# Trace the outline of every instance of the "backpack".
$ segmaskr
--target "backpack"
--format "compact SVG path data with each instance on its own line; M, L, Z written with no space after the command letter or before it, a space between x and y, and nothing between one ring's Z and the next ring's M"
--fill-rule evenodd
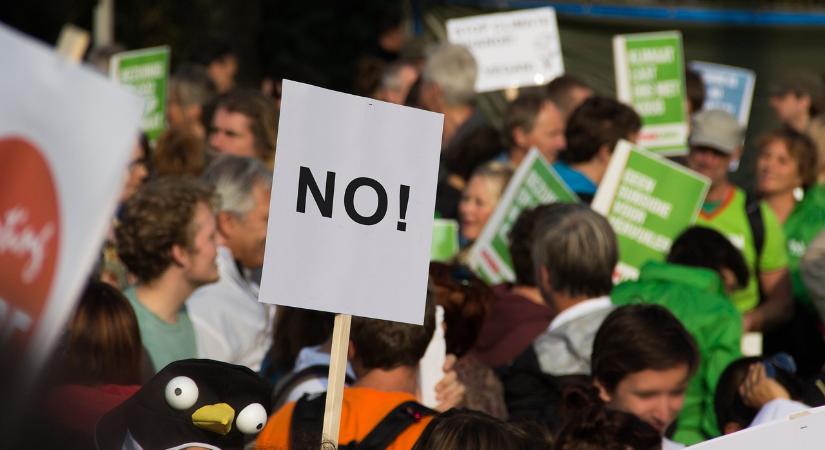
M272 401L272 410L275 411L286 403L288 394L296 387L304 382L314 378L327 378L329 371L329 364L319 364L306 367L300 371L291 373L283 377L278 381L273 390ZM345 383L350 386L354 381L349 375L345 375Z
M378 450L387 448L402 433L410 426L421 421L424 417L435 415L436 412L414 401L408 401L398 405L392 410L359 442L339 442L337 450ZM326 397L326 393L318 394L305 394L296 403L292 414L290 426L290 450L318 449L321 442L321 438Z
M754 243L754 247L756 251L756 257L755 276L758 276L758 271L764 246L765 236L765 228L764 219L761 212L761 208L759 199L751 193L747 193L745 201L745 210Z

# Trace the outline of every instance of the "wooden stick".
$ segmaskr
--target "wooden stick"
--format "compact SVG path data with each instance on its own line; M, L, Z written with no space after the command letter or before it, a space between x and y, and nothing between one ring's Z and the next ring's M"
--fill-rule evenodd
M90 41L89 33L71 24L65 24L62 29L57 43L56 52L71 61L76 63L81 61Z
M344 384L346 373L349 337L352 316L347 314L337 314L335 318L332 339L330 366L328 376L328 385L324 416L321 449L330 448L325 446L331 444L337 448L338 443Z

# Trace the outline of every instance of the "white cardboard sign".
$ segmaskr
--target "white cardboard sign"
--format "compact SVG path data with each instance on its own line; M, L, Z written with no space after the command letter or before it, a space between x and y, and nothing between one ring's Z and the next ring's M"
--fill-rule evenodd
M716 438L690 447L697 450L737 450L741 449L758 450L790 449L799 450L821 450L825 441L825 407L820 407L796 414L788 418L742 430L738 432Z
M263 302L417 324L423 323L443 118L440 114L336 92L284 79L267 242L259 301Z
M465 45L475 57L478 65L477 92L484 92L517 87L538 85L547 83L564 73L563 59L555 11L551 6L533 9L468 17L448 20L447 27L448 39L451 43Z
M5 62L0 80L0 344L9 344L13 354L23 350L25 362L20 357L10 356L24 369L38 366L59 336L96 259L123 185L127 167L138 133L143 104L141 99L88 69L59 57L54 51L0 24L0 52Z

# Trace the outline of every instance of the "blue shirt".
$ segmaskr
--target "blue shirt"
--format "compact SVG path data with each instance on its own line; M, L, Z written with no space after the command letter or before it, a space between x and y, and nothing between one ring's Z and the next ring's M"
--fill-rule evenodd
M564 182L574 193L579 194L595 195L598 186L595 183L582 173L563 162L558 161L553 164L553 167Z

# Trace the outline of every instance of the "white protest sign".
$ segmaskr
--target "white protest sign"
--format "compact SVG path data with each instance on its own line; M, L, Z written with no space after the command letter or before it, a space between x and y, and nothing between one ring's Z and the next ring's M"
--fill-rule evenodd
M791 449L796 450L821 450L825 441L825 407L818 407L778 421L746 429L689 447L698 450L738 450L742 449L757 450Z
M58 56L53 50L0 25L0 50L5 62L0 83L0 272L0 345L12 350L3 357L11 358L19 369L37 367L47 355L58 337L93 266L123 185L130 156L137 138L143 104L142 100L89 70Z
M424 355L419 362L419 378L418 378L422 404L428 407L433 408L437 407L438 403L436 396L435 386L446 376L443 370L446 359L447 350L445 337L444 324L444 308L440 305L436 305L435 322L435 331L426 350Z
M263 302L417 324L423 323L443 118L440 114L336 92L284 79L268 233L259 301Z
M477 93L517 87L537 85L547 83L564 73L564 68L557 21L554 8L548 7L447 20L447 30L449 42L466 46L474 56L478 64Z

